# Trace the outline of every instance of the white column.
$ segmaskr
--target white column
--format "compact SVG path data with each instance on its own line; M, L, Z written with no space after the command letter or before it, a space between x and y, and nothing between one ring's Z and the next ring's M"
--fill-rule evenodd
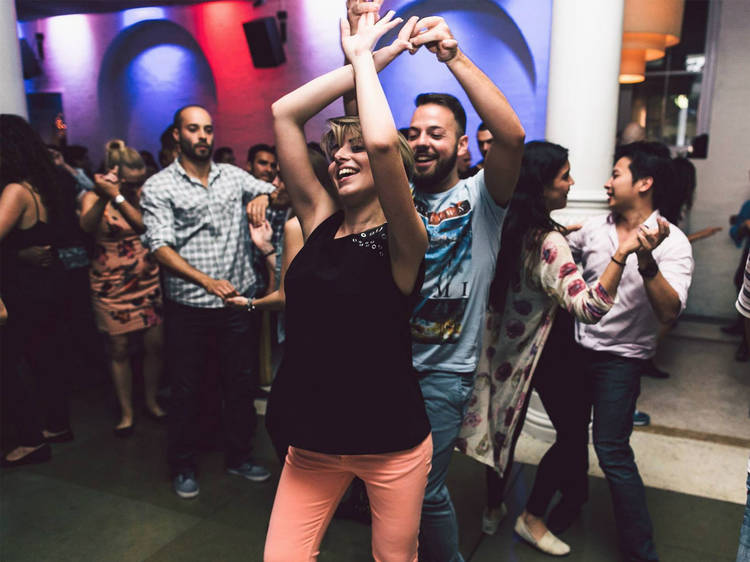
M0 53L4 53L0 57L0 82L2 86L0 90L0 113L16 114L28 118L21 59L17 29L15 2L9 0L0 2Z
M603 186L610 174L615 145L619 88L618 80L622 34L624 0L554 0L552 21L546 132L546 139L568 148L572 175L576 183L569 195L567 209L555 212L555 218L565 224L580 222L591 215L603 212L606 207L606 198ZM535 391L529 406L524 432L546 441L554 441L555 432Z

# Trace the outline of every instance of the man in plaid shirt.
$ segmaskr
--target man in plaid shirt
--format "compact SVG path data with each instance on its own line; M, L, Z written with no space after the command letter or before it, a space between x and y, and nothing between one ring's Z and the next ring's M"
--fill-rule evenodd
M239 295L254 296L256 278L251 265L251 245L245 208L250 199L273 191L275 186L256 179L238 167L211 162L214 134L211 116L203 107L192 105L181 108L175 115L173 136L181 148L177 160L147 181L143 189L141 203L147 232L142 239L163 267L165 274L166 355L171 374L171 396L168 438L168 456L175 492L182 498L194 498L199 492L196 470L197 407L199 382L207 363L209 346L214 340L218 346L219 371L222 381L227 446L225 461L228 473L262 482L271 476L266 469L251 462L251 441L256 425L253 399L257 383L257 370L252 363L251 342L255 340L246 310L225 307L225 299Z

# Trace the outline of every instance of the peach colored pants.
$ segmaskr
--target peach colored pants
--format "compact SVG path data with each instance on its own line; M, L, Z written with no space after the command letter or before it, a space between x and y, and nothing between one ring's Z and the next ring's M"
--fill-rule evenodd
M264 562L303 562L316 560L319 553L319 545L342 495L356 475L365 482L372 512L372 553L376 562L416 562L419 525L423 498L428 475L431 467L432 441L429 435L421 444L411 449L394 453L359 455L330 455L289 447L275 499L266 540Z

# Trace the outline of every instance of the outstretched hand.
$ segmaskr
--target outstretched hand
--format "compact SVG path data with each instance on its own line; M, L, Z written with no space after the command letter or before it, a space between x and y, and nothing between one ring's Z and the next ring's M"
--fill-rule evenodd
M341 21L341 39L342 49L346 57L352 61L356 58L370 52L379 39L386 33L403 21L402 18L394 18L395 12L390 10L385 16L376 21L376 14L372 12L365 13L359 20L358 28L356 33L352 33L349 22L343 18Z
M411 43L414 48L424 45L432 52L435 53L439 61L446 63L453 59L458 54L458 43L453 36L449 27L443 18L438 16L431 16L422 19L417 22L411 37Z

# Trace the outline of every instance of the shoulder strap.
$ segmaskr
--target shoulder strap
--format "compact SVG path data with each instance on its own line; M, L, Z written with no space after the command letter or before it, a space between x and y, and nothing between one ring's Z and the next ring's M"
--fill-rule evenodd
M34 191L30 185L26 181L19 182L24 188L28 190L31 195L34 202L36 217L36 222L39 222L40 218L39 209L39 205Z

